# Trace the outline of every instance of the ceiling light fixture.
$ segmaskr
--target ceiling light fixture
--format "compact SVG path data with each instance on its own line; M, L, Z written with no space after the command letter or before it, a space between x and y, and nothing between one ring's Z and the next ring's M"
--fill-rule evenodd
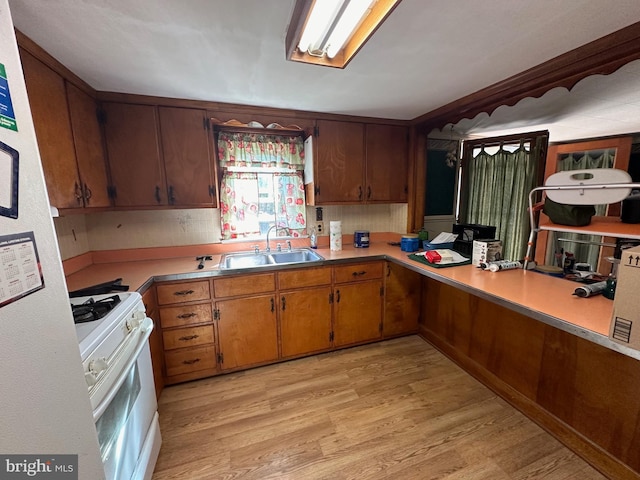
M288 60L311 63L343 69L398 4L401 0L297 0L293 12L286 37L286 51Z

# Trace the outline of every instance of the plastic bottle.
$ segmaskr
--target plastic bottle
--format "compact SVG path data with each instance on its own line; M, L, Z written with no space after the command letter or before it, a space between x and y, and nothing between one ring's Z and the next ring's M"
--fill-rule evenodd
M316 227L312 227L311 231L309 235L310 241L310 246L311 248L316 249L318 245L317 244L317 234L315 228Z
M522 268L522 264L518 261L510 261L512 262L497 263L493 263L489 264L489 266L488 270L492 272L495 272L503 270L515 269Z
M617 283L617 279L614 275L610 274L606 281L606 286L603 292L603 296L611 300L613 300L615 296L615 292Z
M564 273L573 273L575 266L575 259L574 254L569 252L565 252L565 257L563 267Z

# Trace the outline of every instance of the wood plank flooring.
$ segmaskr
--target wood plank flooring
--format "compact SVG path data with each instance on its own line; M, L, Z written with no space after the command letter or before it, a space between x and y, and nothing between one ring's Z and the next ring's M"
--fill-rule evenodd
M332 479L444 479L448 480L505 479L595 480L605 478L548 434L458 367L418 336L411 336L165 388L158 403L163 442L153 479L289 479L293 480Z

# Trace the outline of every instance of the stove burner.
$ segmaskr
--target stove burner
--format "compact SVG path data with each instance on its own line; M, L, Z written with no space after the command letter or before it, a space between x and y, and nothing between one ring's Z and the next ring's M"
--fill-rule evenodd
M118 304L122 301L118 295L114 295L97 301L91 298L81 304L71 306L74 318L74 323L82 323L97 320L102 318Z

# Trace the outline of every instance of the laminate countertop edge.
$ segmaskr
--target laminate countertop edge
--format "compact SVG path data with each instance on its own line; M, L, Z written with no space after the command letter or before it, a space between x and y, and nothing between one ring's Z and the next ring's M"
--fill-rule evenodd
M191 280L248 273L269 272L305 267L313 267L381 260L391 261L422 275L471 294L624 355L640 360L640 352L613 341L606 335L551 313L557 306L550 306L548 302L553 302L552 298L546 299L545 291L541 295L541 309L531 307L536 299L531 300L529 305L509 296L521 297L525 284L542 285L547 281L552 285L549 289L562 303L577 302L572 305L588 316L592 310L600 313L597 319L601 330L608 329L612 313L612 302L600 296L587 299L574 298L563 300L577 285L572 282L522 270L501 272L479 272L472 265L436 269L409 259L407 252L401 252L399 248L389 246L385 243L367 249L348 247L338 252L333 252L326 248L316 250L326 260L310 263L227 271L219 269L220 256L216 254L204 270L195 270L196 263L192 257L181 259L165 259L92 265L66 277L69 290L85 287L103 281L108 281L112 275L125 276L119 274L119 268L135 270L139 281L130 282L131 289L143 293L155 282ZM169 263L164 272L153 272L155 265ZM185 266L194 270L184 272ZM529 279L521 278L532 275ZM145 266L148 272L145 277Z

